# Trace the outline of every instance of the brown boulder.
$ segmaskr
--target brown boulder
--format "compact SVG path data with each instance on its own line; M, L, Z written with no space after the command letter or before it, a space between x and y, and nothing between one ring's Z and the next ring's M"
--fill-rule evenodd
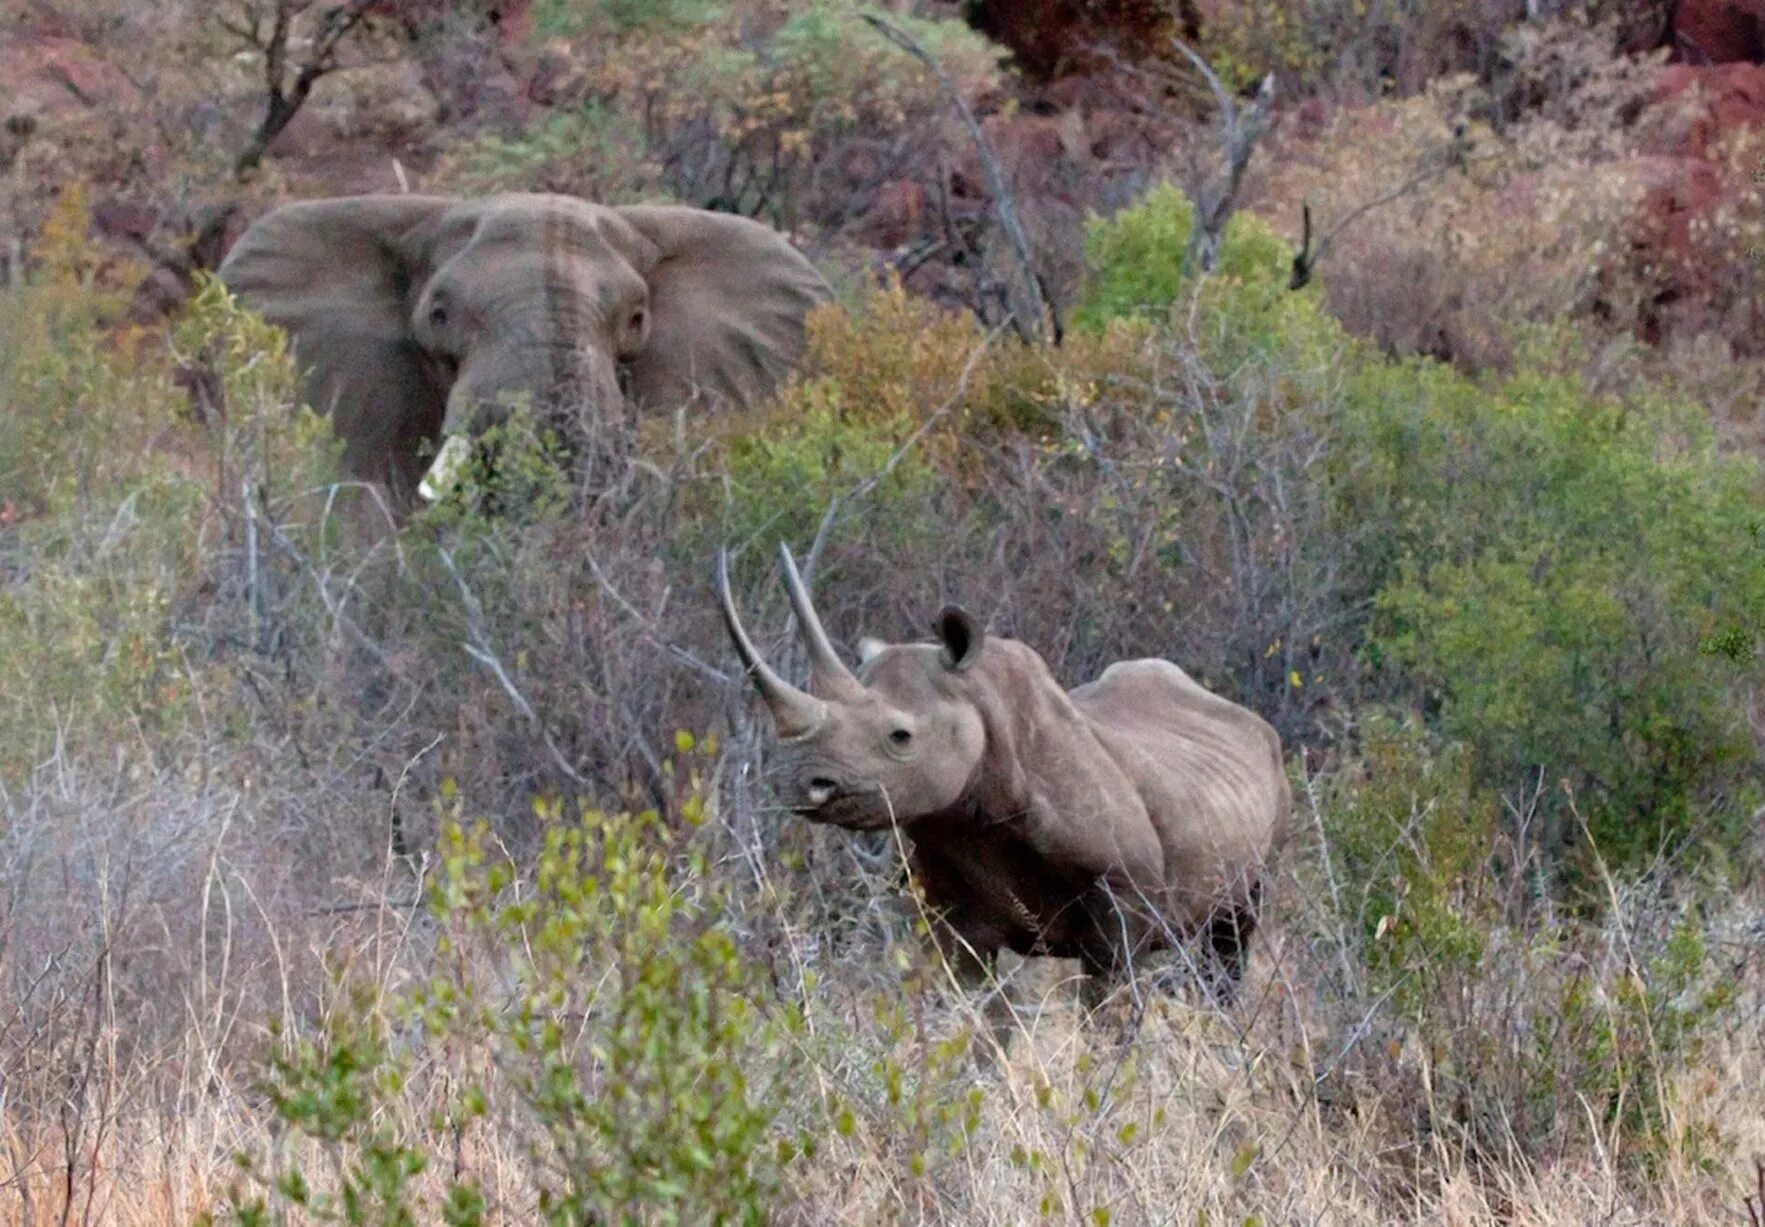
M1084 167L1091 155L1083 118L1075 111L1058 116L1012 114L988 116L981 124L982 134L1009 187L1020 196L1052 198L1071 202L1082 193ZM953 179L953 190L970 196L991 197L992 182L977 152L970 150L959 160Z
M1173 6L1154 0L969 0L969 21L975 28L1011 50L1018 65L1031 78L1046 81L1071 74L1092 71L1115 55L1133 59L1150 53L1161 54L1170 34L1194 23L1193 16L1185 15L1173 21L1170 8L1193 10L1191 4Z
M865 215L863 227L865 240L872 246L892 249L903 246L919 237L922 232L926 213L926 191L922 185L911 180L901 179L885 183L875 191Z
M159 210L151 205L135 201L111 199L100 202L91 211L91 230L94 236L105 240L141 242L149 238L161 221Z
M1760 60L1765 57L1765 0L1678 0L1674 7L1671 22L1672 44L1677 57L1689 64L1706 65Z

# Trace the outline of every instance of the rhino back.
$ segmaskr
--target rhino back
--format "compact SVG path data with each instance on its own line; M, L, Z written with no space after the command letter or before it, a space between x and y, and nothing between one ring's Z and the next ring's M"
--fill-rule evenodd
M1254 712L1208 691L1168 660L1148 659L1114 663L1096 680L1069 692L1073 703L1092 724L1100 741L1137 788L1164 850L1167 882L1179 910L1198 914L1245 895L1286 836L1290 796L1277 733Z

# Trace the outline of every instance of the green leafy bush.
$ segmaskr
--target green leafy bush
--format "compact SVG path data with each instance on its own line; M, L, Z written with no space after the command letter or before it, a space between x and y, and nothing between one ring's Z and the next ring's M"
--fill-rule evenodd
M561 112L526 134L478 138L455 153L466 180L473 186L543 188L616 201L657 196L795 223L823 168L847 139L867 142L923 127L935 131L948 119L949 103L930 72L861 21L856 0L818 0L786 6L682 0L663 3L601 0L591 4L541 6L537 29L567 43L571 70L557 100ZM960 21L893 14L891 18L928 48L966 96L993 87L1001 79L1000 51Z
M480 1222L487 1210L484 1173L469 1172L426 1186L415 1178L444 1159L433 1149L446 1135L424 1130L397 1108L428 1060L441 1061L449 1133L467 1135L493 1117L529 1148L537 1178L532 1207L544 1222L759 1223L765 1221L783 1162L798 1146L774 1127L789 1090L780 1049L797 1027L794 1013L767 1000L765 976L738 946L698 831L706 819L705 797L694 777L677 828L655 813L567 812L558 800L535 802L545 833L538 857L523 871L495 852L486 825L460 826L458 794L444 788L445 824L428 908L439 928L436 958L423 981L383 999L356 993L322 1041L291 1044L272 1058L268 1083L275 1110L292 1133L331 1156L323 1168L249 1156L233 1201L239 1222L262 1221L267 1207L306 1206L351 1222ZM695 741L679 736L684 763Z
M1433 1126L1461 1135L1475 1150L1493 1153L1515 1143L1531 1151L1580 1133L1593 1111L1599 1133L1646 1166L1676 1154L1707 1153L1711 1138L1674 1097L1679 1075L1699 1061L1734 988L1707 943L1697 911L1698 884L1648 879L1623 896L1615 895L1598 925L1552 908L1540 871L1545 862L1530 813L1517 831L1504 829L1502 801L1478 782L1462 748L1437 749L1415 723L1376 718L1366 724L1360 754L1349 768L1328 778L1322 806L1326 889L1354 953L1346 964L1368 977L1358 990L1393 1007L1414 1043L1413 1059L1425 1066Z
M1733 700L1737 671L1699 649L1764 597L1759 569L1739 546L1760 510L1755 466L1720 455L1690 405L1594 402L1566 380L1519 378L1500 389L1435 400L1420 430L1435 436L1393 464L1387 497L1421 515L1377 599L1381 617L1371 646L1405 668L1440 706L1440 728L1474 748L1484 778L1506 784L1543 772L1561 818L1560 778L1580 792L1591 833L1608 859L1633 866L1685 843L1713 805L1732 820L1744 799L1732 786L1748 775L1754 747Z
M211 531L242 553L253 530L264 581L274 569L270 527L300 490L324 482L333 468L328 426L311 415L294 412L294 369L282 334L237 308L212 284L195 299L180 336L209 361L217 416L208 430L192 422L190 396L174 384L161 350L109 330L110 301L91 290L82 225L72 222L37 283L0 301L10 343L0 355L0 485L11 524L0 543L0 568L15 567L16 581L0 585L0 778L40 759L53 735L71 752L88 736L109 740L118 724L164 735L178 730L196 680L176 626L188 594L205 577L218 584ZM255 620L262 606L253 603L240 621ZM295 535L323 532L316 521Z
M1071 317L1075 326L1095 328L1112 319L1165 316L1197 278L1183 266L1193 227L1193 206L1179 188L1168 183L1153 187L1136 204L1091 227L1086 252L1094 273ZM1290 253L1271 229L1253 216L1239 212L1228 221L1212 276L1231 283L1231 295L1220 305L1237 306L1248 297L1271 306L1285 283Z
M784 397L791 416L764 430L732 439L728 454L729 493L725 537L730 540L761 543L811 540L828 509L844 507L847 519L856 514L887 526L888 532L907 548L925 548L938 532L932 501L939 484L923 453L901 447L918 424L909 417L859 419L849 412L840 383L825 378L796 384ZM862 507L844 506L859 487L872 487Z
M1477 780L1500 791L1544 787L1546 843L1559 852L1573 836L1560 779L1571 783L1595 843L1612 863L1635 867L1704 833L1730 843L1757 780L1757 753L1739 701L1740 671L1704 647L1762 607L1762 571L1744 542L1765 509L1755 463L1717 450L1702 409L1643 386L1624 399L1590 395L1577 380L1523 368L1500 382L1478 382L1436 361L1390 362L1278 285L1279 250L1257 221L1238 217L1218 275L1187 285L1180 269L1190 207L1172 188L1093 229L1096 284L1081 317L1091 325L1157 311L1196 349L1189 359L1209 373L1202 401L1257 399L1229 446L1255 469L1273 459L1285 418L1305 414L1324 463L1305 480L1324 483L1325 515L1296 547L1336 588L1327 598L1353 630L1365 669L1362 694L1416 703L1442 735L1465 746Z

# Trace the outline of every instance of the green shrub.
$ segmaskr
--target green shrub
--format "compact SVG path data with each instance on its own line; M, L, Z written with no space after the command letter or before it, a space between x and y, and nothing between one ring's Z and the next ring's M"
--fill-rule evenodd
M460 152L466 180L476 185L538 187L616 201L655 195L796 223L804 196L840 141L882 139L947 122L950 105L930 72L858 19L863 6L852 0L817 0L786 6L695 0L598 0L576 6L555 2L540 6L536 23L540 32L568 41L572 72L560 100L564 112L521 136L481 138ZM959 21L892 15L927 48L968 96L998 84L1000 51Z
M1736 711L1733 666L1700 650L1709 639L1765 600L1760 570L1739 546L1760 510L1754 466L1720 456L1688 405L1594 403L1568 381L1520 378L1496 392L1464 392L1428 406L1417 433L1434 436L1393 459L1384 505L1411 508L1412 536L1398 525L1392 540L1402 552L1377 596L1380 618L1370 647L1402 666L1439 706L1441 730L1474 748L1484 778L1503 787L1542 774L1561 827L1563 778L1579 793L1591 833L1606 858L1636 866L1700 833L1711 804L1734 820L1743 798L1732 787L1750 774L1752 736Z
M1562 779L1579 795L1593 840L1611 862L1633 868L1704 833L1731 843L1758 774L1732 659L1704 650L1711 643L1746 644L1735 636L1765 604L1765 573L1744 543L1765 511L1755 463L1717 451L1703 409L1643 386L1623 400L1590 395L1577 380L1523 367L1501 382L1478 382L1434 360L1389 361L1318 312L1307 296L1282 289L1279 245L1255 219L1235 218L1218 275L1187 284L1181 266L1190 206L1168 187L1092 231L1096 281L1079 317L1090 326L1156 312L1170 319L1180 362L1194 364L1199 392L1182 407L1207 428L1186 463L1208 473L1227 463L1256 473L1276 461L1288 418L1303 416L1324 461L1303 480L1324 485L1325 515L1297 550L1337 588L1328 598L1368 669L1361 696L1413 702L1442 734L1466 746L1477 780L1501 791L1544 787L1552 848L1571 842ZM1269 487L1245 492L1250 502L1290 498ZM1223 436L1218 422L1242 423Z
M522 1138L537 1179L533 1207L496 1207L517 1217L535 1211L543 1222L759 1223L765 1221L782 1162L798 1147L774 1128L788 1092L779 1050L797 1026L793 1012L768 1002L764 972L740 950L702 839L706 801L694 777L677 827L654 813L567 812L558 800L534 803L546 833L537 859L520 871L493 848L487 826L460 826L458 795L444 788L445 824L429 909L441 933L427 979L381 999L357 991L322 1041L291 1044L272 1058L268 1087L275 1111L291 1132L330 1155L323 1168L248 1156L233 1201L240 1222L262 1221L266 1206L328 1207L349 1222L478 1222L486 1210L484 1173L468 1172L425 1186L414 1178L443 1159L433 1148L493 1117L506 1136ZM412 1074L436 1060L445 1074L427 1087L444 1095L447 1130L425 1129L402 1105L423 1092ZM696 746L684 733L677 739L683 763Z
M1193 227L1193 207L1180 188L1168 183L1153 187L1136 204L1092 225L1085 252L1095 273L1071 315L1075 327L1096 328L1108 320L1146 316L1162 319L1182 297L1196 277L1183 266ZM1212 276L1233 284L1234 300L1248 292L1265 301L1274 297L1265 292L1285 286L1290 251L1266 224L1242 211L1228 221Z
M657 176L647 162L650 152L642 127L593 99L574 109L548 115L516 136L490 132L469 142L454 154L459 189L472 192L553 191L577 195L611 205L653 200L657 193Z
M813 538L824 515L836 504L843 508L846 522L856 515L877 526L887 525L888 533L909 549L928 547L938 531L932 501L941 483L922 452L909 448L889 470L888 465L918 425L911 417L861 418L851 412L839 382L824 378L794 384L783 396L776 425L732 439L728 451L729 498L722 532L725 540L759 544L784 540L800 542ZM862 486L871 486L862 505L848 506L848 499Z
M1534 831L1503 832L1502 803L1476 780L1470 756L1456 748L1441 751L1416 724L1377 718L1366 722L1360 754L1350 768L1328 780L1322 807L1326 882L1352 953L1345 964L1367 977L1358 990L1379 1002L1390 1002L1426 1067L1432 1125L1462 1136L1475 1151L1494 1154L1516 1144L1529 1154L1593 1127L1646 1167L1674 1153L1703 1153L1711 1142L1698 1118L1675 1102L1679 1074L1695 1065L1734 991L1705 939L1692 880L1669 886L1656 877L1611 900L1608 912L1597 923L1551 908L1537 873L1543 862Z
M118 726L164 735L179 730L203 655L187 659L179 626L189 593L205 581L230 588L230 567L244 555L253 517L280 518L293 498L332 471L325 423L293 411L294 370L281 334L236 307L212 284L195 299L180 335L208 360L222 411L208 431L191 422L189 394L174 385L161 354L138 337L114 337L107 325L109 303L81 282L82 246L72 240L49 264L41 281L0 301L17 342L0 359L0 481L11 506L5 548L17 570L0 591L0 777L38 761L55 735L75 754L88 736L109 742ZM261 582L278 570L266 526L256 541ZM263 610L261 586L244 601L240 622L256 622ZM213 532L239 555L219 556ZM253 641L260 626L239 627Z

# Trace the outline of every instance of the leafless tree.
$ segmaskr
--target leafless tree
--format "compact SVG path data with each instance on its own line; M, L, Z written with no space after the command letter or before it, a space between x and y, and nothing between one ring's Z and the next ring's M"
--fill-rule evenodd
M1412 174L1396 187L1351 208L1314 244L1313 222L1309 202L1302 204L1302 237L1300 249L1293 257L1289 288L1297 291L1307 285L1333 242L1348 226L1364 215L1404 196L1449 171L1463 168L1468 161L1477 160L1468 156L1471 144L1464 125L1456 125L1451 142L1442 149L1429 153Z
M1184 187L1194 207L1195 220L1185 255L1185 268L1207 272L1213 268L1225 226L1237 206L1242 179L1258 140L1266 130L1274 96L1274 74L1265 75L1248 109L1240 107L1205 60L1180 39L1172 39L1175 46L1203 75L1218 105L1221 128L1222 162L1217 169L1205 168L1193 153Z
M339 50L347 38L361 26L378 0L350 0L325 7L316 17L316 26L305 39L295 40L295 25L317 7L312 0L237 0L231 12L219 14L216 22L262 56L267 97L263 119L235 162L235 173L242 178L256 168L270 145L305 104L318 80L339 68Z

